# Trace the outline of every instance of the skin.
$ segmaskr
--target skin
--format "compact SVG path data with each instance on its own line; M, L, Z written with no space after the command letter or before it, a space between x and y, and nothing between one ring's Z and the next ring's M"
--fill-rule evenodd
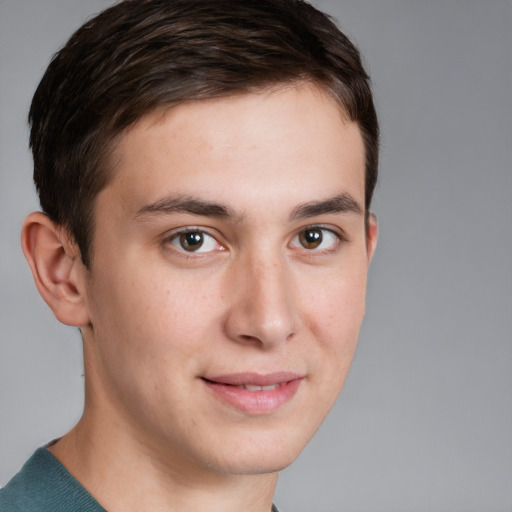
M38 212L26 218L22 242L40 292L61 322L81 327L84 343L86 402L84 414L77 426L50 449L108 511L155 510L270 511L278 471L292 462L318 428L340 392L352 359L364 313L367 270L378 237L374 217L364 229L364 148L359 128L347 120L338 105L318 88L305 84L255 94L191 103L143 118L123 135L115 153L115 179L97 196L91 268L83 268L77 249L61 229ZM242 411L211 391L204 378L248 372L259 376L288 371L300 377L296 392L280 406L268 411ZM183 231L192 228L203 243L198 247L183 247ZM322 237L321 245L307 244L307 237Z

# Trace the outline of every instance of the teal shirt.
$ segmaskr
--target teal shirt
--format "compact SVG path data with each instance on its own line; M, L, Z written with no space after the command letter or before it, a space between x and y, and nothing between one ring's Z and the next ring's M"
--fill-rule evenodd
M107 512L98 503L51 453L50 451L43 447L38 449L25 464L19 473L14 476L4 488L0 489L0 512ZM271 512L278 512L274 505Z

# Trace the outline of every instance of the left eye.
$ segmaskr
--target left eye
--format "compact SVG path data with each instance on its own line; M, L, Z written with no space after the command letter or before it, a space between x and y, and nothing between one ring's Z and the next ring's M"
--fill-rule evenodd
M170 238L169 241L172 246L181 251L192 253L200 253L213 251L221 247L215 238L203 231L197 230L190 230L177 233Z
M340 237L330 230L318 227L312 227L303 230L295 237L292 243L293 246L300 246L305 249L313 251L329 250L335 248L340 241Z

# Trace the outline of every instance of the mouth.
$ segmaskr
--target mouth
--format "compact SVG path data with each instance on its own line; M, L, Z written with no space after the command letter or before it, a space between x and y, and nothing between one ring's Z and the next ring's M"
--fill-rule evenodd
M270 414L278 410L294 396L302 384L304 377L295 373L285 372L263 375L252 373L242 373L211 377L202 377L201 379L207 387L223 404L236 409L244 413L252 415Z

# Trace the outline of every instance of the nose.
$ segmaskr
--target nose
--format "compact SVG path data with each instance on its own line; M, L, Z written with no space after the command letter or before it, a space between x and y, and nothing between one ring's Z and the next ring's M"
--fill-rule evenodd
M293 277L283 258L262 257L254 258L239 265L237 270L230 278L230 295L233 299L230 304L225 323L227 335L234 341L239 343L257 345L264 349L269 349L277 346L292 338L296 334L299 324L299 319L296 304L296 294L294 288Z

